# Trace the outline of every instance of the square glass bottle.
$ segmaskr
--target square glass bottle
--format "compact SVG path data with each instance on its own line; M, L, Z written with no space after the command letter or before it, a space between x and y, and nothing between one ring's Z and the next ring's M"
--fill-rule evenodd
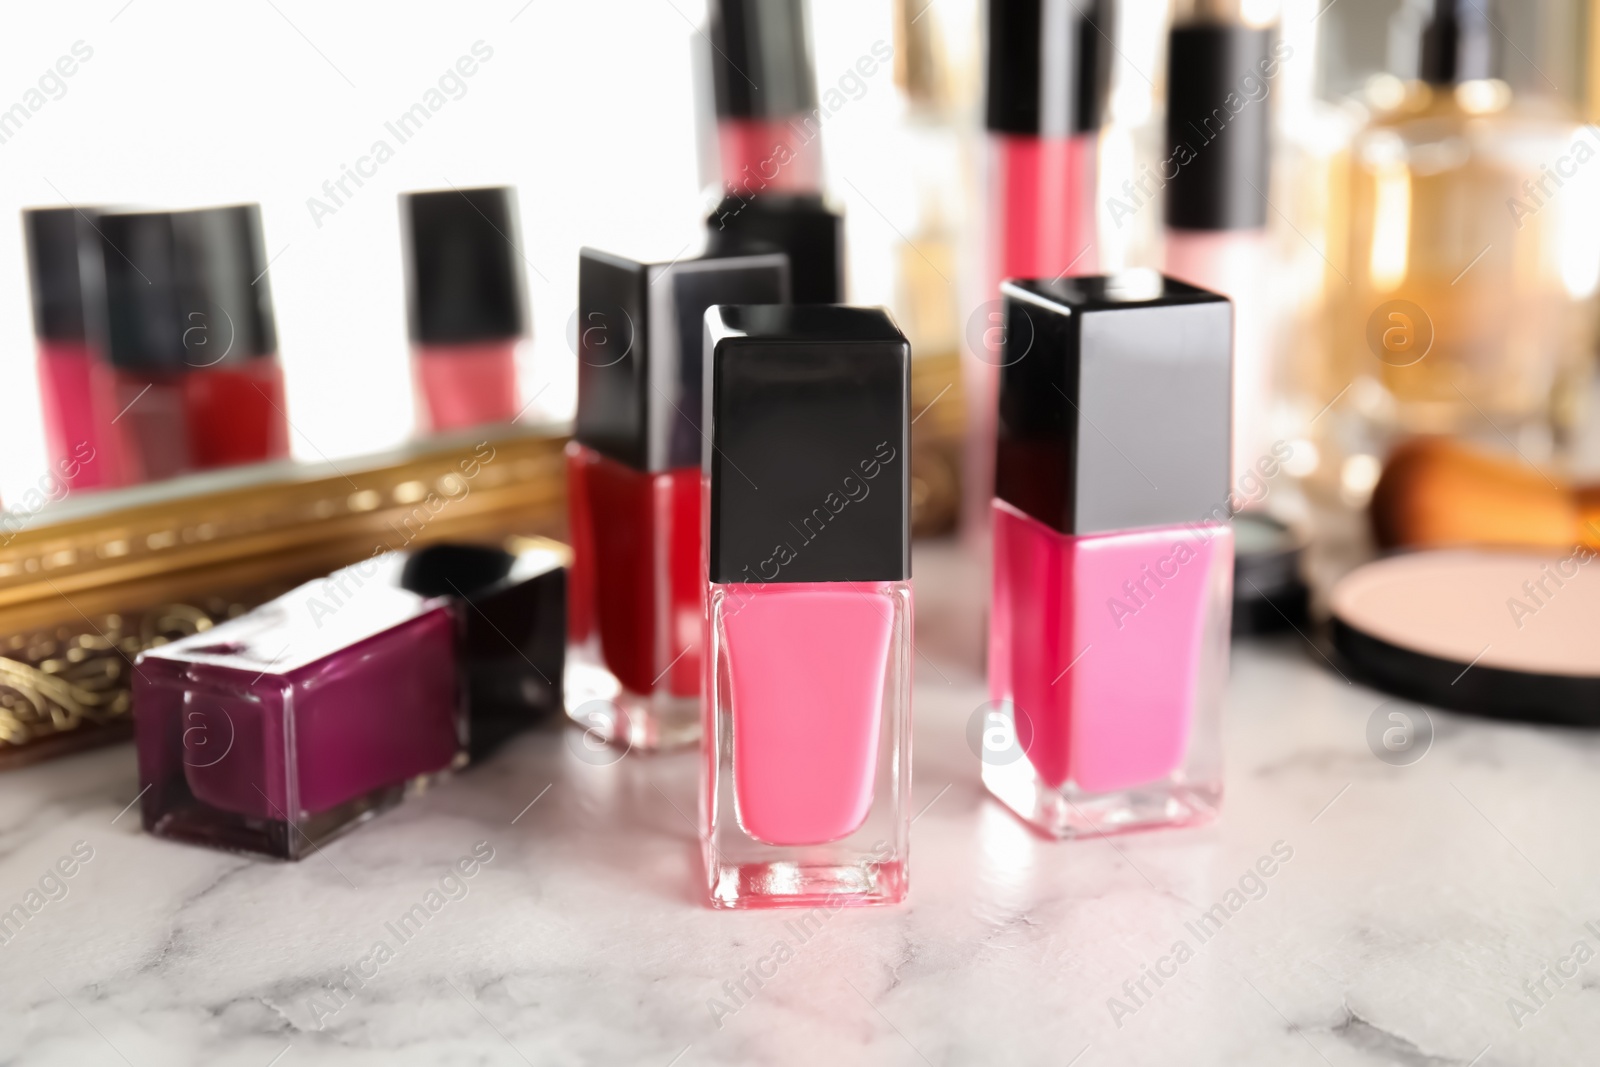
M399 589L392 579L400 559L392 556L365 562L296 589L250 613L139 656L134 683L134 715L145 830L168 839L295 860L345 830L397 804L408 792L465 762L466 724L457 667L455 620L449 603Z
M706 314L706 437L707 685L702 802L703 837L710 903L716 908L885 904L903 900L908 884L912 592L909 541L909 344L881 308L722 306Z
M1108 277L1006 282L1002 287L1005 331L999 401L989 673L991 701L971 725L987 789L1031 825L1058 838L1207 822L1216 814L1222 792L1219 710L1227 668L1233 556L1229 510L1231 307L1224 297L1145 271Z
M788 263L782 254L694 259L654 265L583 248L579 265L578 407L574 437L567 450L570 536L573 545L564 700L569 717L601 740L622 746L650 750L693 743L699 738L703 596L701 522L701 346L705 309L714 303L741 300L779 303L788 299Z

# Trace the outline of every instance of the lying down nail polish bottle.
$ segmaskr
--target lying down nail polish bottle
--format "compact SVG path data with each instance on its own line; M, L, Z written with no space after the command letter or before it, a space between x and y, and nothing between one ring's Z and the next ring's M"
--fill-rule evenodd
M455 623L449 603L399 589L390 574L401 561L393 555L364 562L298 588L244 616L140 655L134 683L134 715L145 830L160 837L295 860L336 835L394 805L433 776L463 764L466 727L457 670Z
M788 300L788 262L782 254L694 259L656 265L583 248L579 266L578 406L574 438L567 448L570 534L574 552L564 693L567 713L595 736L613 744L649 750L694 743L700 737L701 646L704 586L700 454L704 314L712 304L742 301L777 303Z
M1219 714L1227 667L1233 543L1228 523L1231 307L1222 296L1144 271L1113 276L1003 283L1004 336L999 402L989 674L991 699L982 719L982 777L989 791L1034 827L1059 838L1200 823L1215 817L1222 791Z
M907 881L912 599L908 524L909 345L884 310L836 306L721 306L706 313L705 449L708 592L702 820L710 904L719 908L895 903L905 897Z

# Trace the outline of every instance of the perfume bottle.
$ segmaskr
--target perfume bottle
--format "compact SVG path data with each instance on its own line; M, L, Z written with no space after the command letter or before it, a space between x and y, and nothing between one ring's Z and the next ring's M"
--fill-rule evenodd
M989 0L987 7L985 125L988 132L984 179L983 319L967 325L969 352L962 365L968 410L967 451L963 474L964 522L968 530L983 531L993 484L995 405L998 377L999 289L1002 279L1094 274L1098 267L1096 226L1100 133L1109 92L1115 7L1111 0L1090 0L1074 4L1021 0Z
M729 299L782 304L788 297L788 264L781 254L645 263L585 248L579 263L578 406L574 437L567 450L570 536L574 552L564 688L566 711L575 721L609 743L652 750L692 743L700 737L702 577L701 384L703 321L706 308Z
M258 204L241 205L174 212L105 213L98 220L102 254L84 261L103 270L104 302L97 331L115 373L120 449L125 477L131 482L158 480L190 471L281 458L289 452L282 369L276 354L276 332Z
M909 829L911 613L909 530L909 344L881 308L717 306L706 313L705 443L707 608L703 832L710 904L717 909L895 903L906 895Z
M1007 282L1003 287L1007 356L1000 383L989 667L990 704L982 717L982 778L990 791L1023 819L1045 833L1066 838L1209 821L1221 799L1219 709L1227 667L1232 575L1232 532L1228 522L1231 309L1225 298L1144 270L1106 277Z
M51 472L73 490L111 487L121 482L115 438L115 386L109 366L87 330L84 276L79 257L99 255L93 227L94 208L63 207L24 210L23 217L33 304L41 398Z
M334 836L391 807L435 776L465 763L466 726L457 671L455 623L448 603L399 589L390 574L399 561L392 554L344 569L211 629L144 652L136 663L133 702L144 828L152 834L186 842L298 860Z
M789 256L793 300L798 303L836 303L843 297L843 218L823 197L821 135L824 112L819 109L809 27L803 0L713 0L701 60L707 66L714 110L721 199L707 219L708 253L723 256L778 250ZM872 64L893 58L885 53L865 60Z
M1396 18L1411 18L1420 28L1418 78L1374 102L1379 111L1349 148L1346 217L1333 219L1333 232L1349 235L1336 264L1345 278L1331 278L1332 389L1354 382L1349 401L1321 430L1343 450L1380 454L1401 434L1424 433L1473 437L1498 446L1510 439L1528 454L1548 453L1575 421L1579 388L1587 373L1600 247L1593 207L1600 195L1600 170L1590 166L1600 141L1556 100L1517 95L1500 79L1502 41L1497 6L1489 0L1437 0L1407 5Z
M1269 150L1273 82L1286 52L1271 30L1239 22L1227 4L1197 0L1187 18L1175 23L1168 36L1166 131L1158 177L1164 182L1165 274L1226 295L1234 305L1233 455L1246 466L1268 452L1272 443L1267 424L1273 392L1268 354L1273 310L1268 288L1272 266L1268 234Z
M523 277L516 243L518 232L515 189L501 186L406 193L400 197L413 373L421 431L444 431L513 420L520 412L516 355L528 331Z

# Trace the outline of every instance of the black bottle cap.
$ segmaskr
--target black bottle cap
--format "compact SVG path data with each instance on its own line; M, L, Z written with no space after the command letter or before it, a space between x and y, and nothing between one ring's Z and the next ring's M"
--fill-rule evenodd
M804 0L712 0L710 7L710 57L716 114L719 118L758 119L782 118L813 111L817 105L811 46Z
M1270 75L1276 75L1279 62L1271 56L1272 31L1231 23L1199 22L1174 26L1170 34L1165 151L1171 154L1163 163L1166 225L1183 230L1221 230L1259 228L1266 224L1270 117Z
M788 255L793 303L801 304L833 304L842 299L844 268L844 216L830 209L819 194L760 194L749 198L727 194L707 221L709 255L725 256L780 251Z
M515 189L498 186L405 193L400 198L410 337L417 345L457 345L516 338L525 335L527 319L523 278L517 245L518 233Z
M497 547L449 543L432 545L407 554L398 580L401 587L426 597L449 597L460 605L461 658L468 694L470 753L477 761L512 736L546 718L559 706L566 633L566 576L563 557L552 544L529 542L513 553Z
M1109 94L1114 24L1114 0L987 0L986 126L990 131L1047 136L1067 136L1100 128Z
M611 458L639 470L656 471L699 467L702 447L701 419L704 313L709 306L730 302L787 303L789 291L789 266L783 254L700 258L653 265L586 248L580 250L577 335L578 391L575 438Z
M1304 533L1266 514L1256 511L1244 511L1233 516L1234 544L1234 579L1232 632L1237 635L1277 633L1306 625L1309 616L1310 594L1302 573L1308 539Z
M1494 6L1491 0L1434 0L1431 13L1423 25L1419 46L1419 79L1437 85L1450 85L1471 80L1499 77L1501 53L1499 35L1491 15Z
M176 212L107 213L98 218L104 290L102 331L109 360L118 367L146 372L173 373L275 355L275 326L258 204L241 205Z
M26 210L22 212L32 297L35 335L40 340L82 342L86 337L84 280L80 266L80 256L97 252L90 242L97 239L93 228L96 209L67 206Z
M996 497L1061 533L1076 535L1228 519L1232 310L1225 297L1145 270L1118 275L1002 283L1004 337L1001 345Z
M709 481L709 575L712 582L900 581L910 577L909 506L909 343L884 309L805 305L801 306L717 306L706 313L706 437L702 466Z

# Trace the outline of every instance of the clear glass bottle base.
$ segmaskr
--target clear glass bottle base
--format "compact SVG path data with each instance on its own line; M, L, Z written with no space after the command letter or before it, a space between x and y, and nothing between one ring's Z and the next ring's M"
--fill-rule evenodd
M651 694L639 694L627 689L600 661L596 651L581 645L569 648L563 681L564 707L569 718L600 741L627 750L656 751L685 747L699 742L703 729L699 696L680 696L661 690Z
M710 905L719 910L820 907L835 910L842 907L890 905L904 901L908 886L906 863L897 859L849 864L795 860L737 863L708 853L707 868L710 878Z
M983 764L982 779L989 792L1034 829L1057 839L1092 837L1149 830L1199 826L1214 821L1219 811L1223 792L1220 784L1187 782L1178 777L1110 793L1088 793L1068 782L1058 790L1043 781L1024 757L1008 764Z

